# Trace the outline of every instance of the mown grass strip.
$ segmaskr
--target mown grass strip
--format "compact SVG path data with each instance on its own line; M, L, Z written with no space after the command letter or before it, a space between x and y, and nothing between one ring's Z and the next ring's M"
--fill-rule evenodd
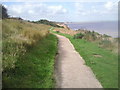
M118 55L115 54L108 50L98 47L97 44L89 42L85 40L81 39L74 39L73 36L71 36L67 34L60 33L54 32L55 33L62 35L68 38L69 38L69 39L74 46L75 48L80 54L83 58L85 60L86 64L87 65L92 69L94 73L97 78L101 83L104 88L118 88ZM98 57L94 55L99 55Z
M54 86L54 80L53 76L54 68L54 60L57 50L57 39L55 35L49 34L49 35L41 40L33 47L29 47L29 49L23 57L19 58L19 61L18 59L15 65L15 68L4 72L3 75L3 88L53 88Z

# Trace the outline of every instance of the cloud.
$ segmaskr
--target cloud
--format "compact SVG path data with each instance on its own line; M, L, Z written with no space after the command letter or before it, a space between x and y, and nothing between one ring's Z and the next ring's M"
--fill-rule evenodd
M105 9L103 13L110 14L118 14L118 2L116 2L118 1L114 2L109 1L105 3L104 6Z
M0 1L5 2L103 2L110 1L110 0L1 0ZM111 0L112 1L116 1L115 0ZM117 2L120 0L116 0Z
M110 1L106 3L105 3L104 7L107 9L109 9L109 10L113 8L114 4L114 3Z
M29 14L33 14L36 13L32 10L28 10L28 11Z
M84 16L89 15L95 15L93 16L97 15L95 16L100 15L116 14L117 16L117 8L118 4L119 3L115 2L107 1L109 2L104 2L100 3L102 2L95 3L95 2L91 4L92 3L83 3L81 2L77 3L79 2L75 3L76 10L76 14L80 16L80 15Z
M13 13L19 14L23 13L25 9L23 8L25 7L21 7L19 4L18 6L14 5L9 7L8 5L8 10L9 10Z
M48 5L44 3L39 3L41 2L38 3L34 2L36 3L31 2L33 3L27 2L29 3L22 3L16 4L6 5L7 10L8 8L8 13L12 16L19 17L19 16L25 19L30 19L32 17L34 19L36 19L48 17L59 15L63 15L67 13L68 12L66 8L65 8L61 5Z
M75 3L76 10L76 14L84 16L89 15L94 13L98 13L98 11L95 6L86 6L85 3L80 2L76 2L78 3Z
M75 7L79 8L83 8L83 6L81 2L76 2L75 5Z
M9 3L2 3L5 4L8 10L9 14L9 15L19 17L19 16L23 18L24 19L34 20L45 19L57 21L79 21L84 20L82 21L97 20L112 20L116 19L117 15L118 15L117 8L117 2L109 3L111 2L73 2L67 3L69 2L64 3L48 2L13 2Z
M63 6L59 5L57 6L48 6L48 10L50 14L54 15L55 14L62 14L67 13L67 11Z
M75 5L76 10L76 14L81 15L87 15L87 12L85 12L83 4L80 2L76 2Z

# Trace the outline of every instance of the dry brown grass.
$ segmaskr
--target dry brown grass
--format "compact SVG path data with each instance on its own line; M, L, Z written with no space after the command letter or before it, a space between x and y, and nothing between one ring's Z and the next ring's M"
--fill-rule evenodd
M31 44L32 42L34 43L41 39L43 37L44 37L49 33L48 30L50 27L51 26L39 24L35 24L23 21L10 19L5 19L7 20L3 20L3 39L7 39L9 38L14 40L15 41L22 43L22 41L25 42L25 40L27 44L28 40Z

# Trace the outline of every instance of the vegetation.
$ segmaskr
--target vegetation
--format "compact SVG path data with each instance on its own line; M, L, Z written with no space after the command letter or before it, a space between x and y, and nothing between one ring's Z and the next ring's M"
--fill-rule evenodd
M35 44L49 33L48 30L49 26L43 25L38 25L22 21L10 19L6 19L2 21L2 27L3 25L2 30L4 31L2 31L3 47L3 70L6 69L14 68L14 63L16 62L17 58L17 57L22 56L19 54L24 54L26 52L25 49L25 48L29 48L35 45Z
M49 30L50 26L46 25L38 24L40 25L27 22L21 20L9 19L4 19L2 23L3 28L2 36L3 34L3 42L2 40L3 46L3 59L2 63L3 79L3 88L52 88L54 85L53 77L54 63L54 58L56 53L57 47L57 40L55 36L50 34L48 30Z
M0 6L0 18L5 19L3 18L8 18L9 16L7 12L7 10L1 3Z
M99 80L104 88L118 88L118 55L114 53L113 53L109 50L101 48L95 43L90 42L84 39L74 39L73 36L67 34L59 33L57 33L64 36L68 38L69 38L69 39L74 46L77 51L78 51L85 61L87 66L91 67L91 68L93 71L98 80ZM56 33L58 32L53 32Z
M81 32L74 35L75 39L84 39L88 41L95 41L100 39L100 36L97 35L100 35L93 31L91 32L92 31L87 31L85 32ZM98 36L98 37L97 38L97 36Z
M105 34L103 35L96 33L98 32L91 31L93 32L89 31L82 31L74 35L74 39L84 39L90 42L94 42L94 43L98 44L98 46L112 51L114 53L118 53L118 40L111 37Z
M111 36L105 34L102 36L106 37L110 37Z
M74 39L82 39L84 36L85 35L81 33L77 33L79 34L74 35Z
M54 27L63 28L63 26L60 26L58 25L54 22L46 20L41 20L34 22L33 20L33 23L42 24L49 25Z

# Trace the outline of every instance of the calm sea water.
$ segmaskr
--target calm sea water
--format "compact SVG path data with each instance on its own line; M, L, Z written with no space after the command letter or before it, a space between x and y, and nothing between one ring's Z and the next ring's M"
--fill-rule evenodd
M69 28L74 29L72 30L83 29L87 29L88 30L97 32L101 34L106 34L113 37L118 37L118 22L116 21L111 21L107 22L96 22L82 23L73 23L67 24Z

